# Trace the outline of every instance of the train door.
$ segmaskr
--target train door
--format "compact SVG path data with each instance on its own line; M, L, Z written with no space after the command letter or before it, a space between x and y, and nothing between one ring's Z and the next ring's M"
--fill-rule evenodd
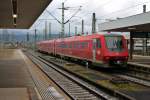
M92 49L93 61L96 61L96 39L93 39L93 44L92 42L93 46Z
M100 60L101 58L101 45L100 38L95 38L97 39L93 39L93 49L92 51L93 55L93 61Z

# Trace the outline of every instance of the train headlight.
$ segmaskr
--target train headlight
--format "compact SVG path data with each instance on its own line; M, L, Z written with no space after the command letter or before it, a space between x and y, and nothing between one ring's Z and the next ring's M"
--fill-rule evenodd
M117 63L118 64L120 64L122 62L118 60Z

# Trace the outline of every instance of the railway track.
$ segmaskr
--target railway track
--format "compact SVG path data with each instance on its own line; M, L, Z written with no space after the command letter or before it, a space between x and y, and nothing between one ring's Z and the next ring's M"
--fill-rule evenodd
M150 83L150 67L148 67L148 65L143 66L140 64L141 65L137 64L133 65L132 64L128 64L127 69L129 70L127 71L131 73L128 73L128 75L136 77L140 79L142 79L146 81L149 81ZM147 66L147 67L146 68L146 66Z
M115 100L119 98L117 97L115 97L105 93L106 92L101 91L90 85L86 84L82 81L77 78L76 78L68 73L65 72L59 69L53 65L38 57L34 55L28 54L27 55L36 65L40 66L40 69L52 80L72 99L75 100ZM131 98L123 97L122 98L126 99L131 100Z
M114 97L116 98L114 99L119 99L117 98L124 100L135 100L135 99L125 94L115 90L110 90L110 88L107 88L94 83L88 80L73 73L70 73L76 75L74 76L81 78L79 79L80 81L84 80L84 82L82 84L84 83L84 86L89 87L93 87L91 88L95 90L93 91L98 90L99 90L99 89L103 91L99 91L102 93L99 95L106 97L107 97L107 98L109 100L110 100L110 98L115 98ZM59 60L55 62L59 62L56 64L52 62L51 63L58 67L62 69L63 68L59 66L61 66L61 64L58 63L66 63L67 61L62 60ZM39 56L41 60L45 62L46 59L42 58L44 57ZM53 56L52 59L55 59ZM66 70L65 70L65 71L69 72ZM68 75L71 76L73 75ZM76 78L75 80L77 80ZM49 64L49 61L48 62ZM109 98L109 99L108 98L108 96Z
M124 71L124 69L120 71L120 69L118 70L115 69L115 72L113 69L114 73L113 74L108 72L108 70L103 70L102 68L102 70L99 68L98 70L103 72L107 74L109 74L113 75L113 76L118 78L118 77L123 79L126 80L139 84L145 86L150 87L150 78L149 80L150 72L150 68L149 70L147 66L146 69L148 69L144 71L145 67L143 69L142 66L137 66L137 67L134 65L128 64L128 66L125 70L127 71ZM58 60L58 62L60 62L63 60ZM46 59L44 57L41 58ZM139 71L138 69L139 67Z
M116 71L115 74L111 74L114 76L116 76L123 79L136 83L147 87L150 87L150 80L146 79L147 78L142 76L144 75L139 74L139 76L137 72L128 72L128 70L124 72L122 71ZM144 74L145 74L145 73L144 72ZM141 76L140 77L140 75L141 75Z
M130 81L144 86L149 87L150 87L150 81L147 81L133 77L129 75L116 75L119 77Z
M150 77L150 71L149 73L147 69L147 71L143 71L143 68L141 71L141 68L138 70L136 67L136 71L135 68L135 64L133 69L133 67L131 66L134 66L129 64L125 70L127 71L120 70L122 71L118 70L114 72L116 73L114 75L125 79L136 83L144 86L150 87L150 80L149 75ZM137 68L138 67L139 67L138 65ZM141 65L140 68L141 66L142 67Z
M135 82L138 83L137 79L138 80L139 80L140 85L142 82L142 80L144 84L142 85L146 84L145 85L150 86L150 85L149 85L146 83L150 82L150 69L149 65L142 66L142 64L132 64L129 62L126 69L125 68L126 72L127 73L123 73L124 71L122 69L122 72L120 71L116 71L116 73L121 73L122 73L122 76L120 75L122 78L123 75L127 77L132 77L128 79L134 79L131 81L136 80ZM75 63L77 62L72 62Z

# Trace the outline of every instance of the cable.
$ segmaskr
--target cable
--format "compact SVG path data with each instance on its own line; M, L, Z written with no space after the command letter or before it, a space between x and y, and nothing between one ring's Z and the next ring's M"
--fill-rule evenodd
M94 8L94 10L95 10L100 7L103 7L111 2L110 1L112 2L112 0L110 0L108 1L104 3L99 5L98 7ZM92 11L90 11L86 13L82 16L82 18L87 17L88 14L92 14ZM77 21L75 22L80 22L81 20ZM84 8L87 6L88 6L87 4ZM87 3L87 2L86 1L86 3Z
M64 24L68 23L77 13L81 10L81 5L80 8L68 19Z
M49 15L50 14L57 22L61 24L61 22L50 12L46 9L46 13L47 11Z
M100 16L101 18L114 13L120 12L125 10L129 10L131 8L138 7L136 6L142 5L146 3L150 3L150 2L145 2L138 4L134 6L126 7L128 8L118 10L118 11L111 12L111 13ZM83 16L83 17L87 16L89 13L88 13ZM107 4L109 3L105 3L105 5ZM77 22L79 22L78 20ZM97 6L97 8L98 8L98 7Z
M94 12L97 8L101 7L105 7L104 6L110 3L110 1L112 2L114 0L110 0L108 1L104 3L99 5L98 7L94 8ZM89 11L89 12L85 13L83 17L82 15L83 18L89 14L90 13L92 14L93 11Z

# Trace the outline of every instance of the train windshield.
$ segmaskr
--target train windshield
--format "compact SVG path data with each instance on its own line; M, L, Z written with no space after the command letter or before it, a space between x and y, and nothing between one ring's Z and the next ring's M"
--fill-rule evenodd
M124 47L123 44L122 37L120 36L105 36L106 43L107 47L110 51L122 51Z

